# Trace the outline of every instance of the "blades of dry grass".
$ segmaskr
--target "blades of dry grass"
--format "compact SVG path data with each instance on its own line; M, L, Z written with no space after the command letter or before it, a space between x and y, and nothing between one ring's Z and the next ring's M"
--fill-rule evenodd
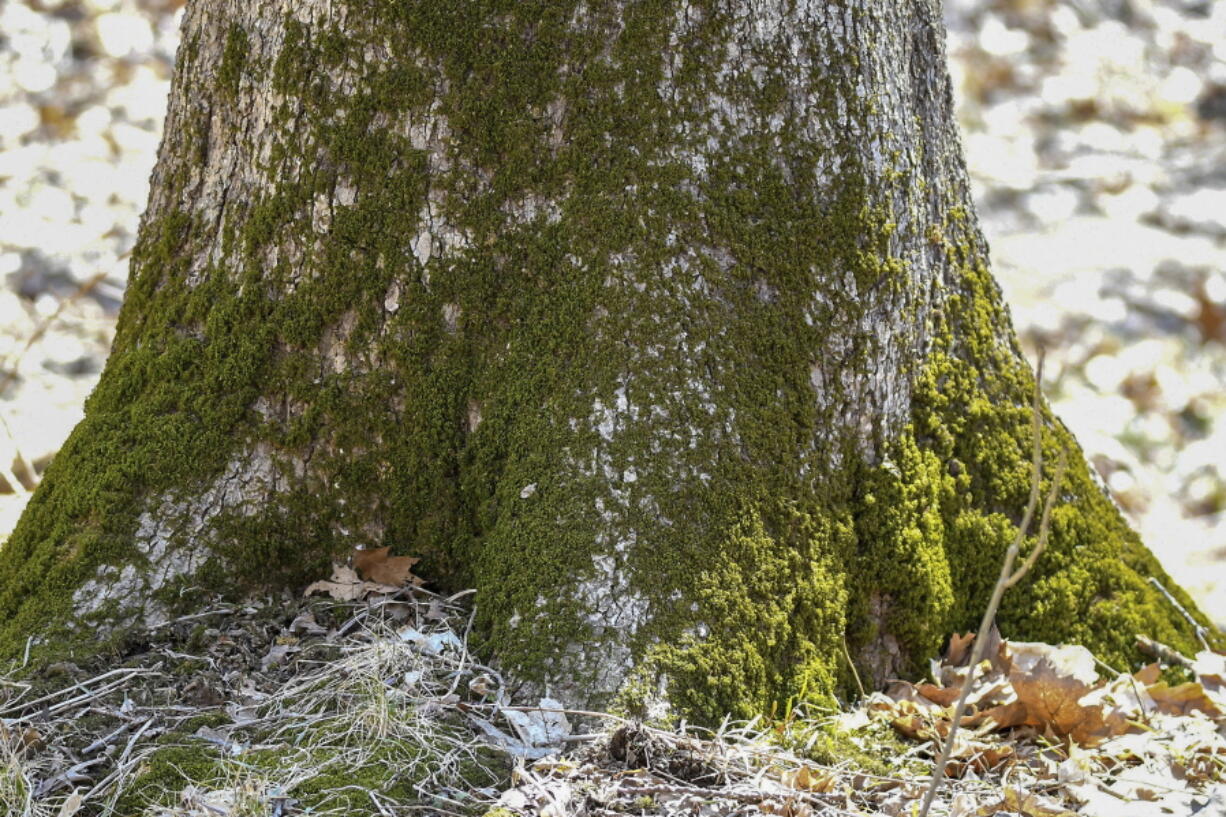
M57 807L51 803L36 797L38 781L45 772L41 765L31 759L18 734L0 727L0 804L9 809L5 813L14 817L53 817Z

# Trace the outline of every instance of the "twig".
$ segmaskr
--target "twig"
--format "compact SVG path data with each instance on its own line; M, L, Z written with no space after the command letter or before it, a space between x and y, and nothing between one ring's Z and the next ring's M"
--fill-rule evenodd
M181 623L188 621L215 615L232 614L236 608L223 606L197 613L187 615L168 621L153 625L148 629L152 632Z
M1212 650L1204 634L1208 630L1193 618L1190 614L1173 596L1163 585L1157 578L1150 576L1148 581L1159 590L1176 609L1192 626L1198 639L1205 650Z
M112 681L95 690L90 690L75 697L48 707L44 710L19 717L11 720L9 724L20 724L41 716L51 715L78 704L98 698L123 686L131 676ZM28 708L28 704L24 708Z
M1168 664L1180 666L1191 669L1194 665L1194 661L1188 658L1170 646L1149 638L1138 633L1135 637L1138 649L1143 653Z
M125 748L115 763L117 767L122 767L137 742L141 737L152 725L156 721L156 716L149 716L145 721L130 738Z
M42 781L35 790L35 798L41 798L69 784L82 782L90 778L85 774L87 769L105 762L107 758L103 757L81 762L76 764L55 776Z
M107 735L96 740L91 743L82 750L82 754L91 754L102 749L118 740L121 735L133 726L133 722L129 721L124 723Z
M147 668L121 668L106 672L95 677L24 703L12 705L0 711L0 715L6 715L10 713L25 710L34 705L49 701L79 689L87 689L88 685L122 673L125 677L118 682L121 683L136 675L157 673L155 669ZM100 694L99 689L88 693L85 698ZM63 704L57 704L55 708L58 709L72 702L67 702ZM115 681L108 685L105 691L110 691Z
M1024 577L1046 545L1050 513L1059 489L1068 455L1063 451L1042 510L1038 540L1026 561L1015 572L1013 566L1029 528L1038 502L1043 461L1042 451L1040 401L1043 364L1043 357L1040 353L1032 407L1033 459L1030 497L1017 533L1006 552L999 576L982 619L974 644L968 670L952 716L950 729L935 766L917 817L927 817L944 776L945 769L952 753L956 736L985 646L1004 591Z

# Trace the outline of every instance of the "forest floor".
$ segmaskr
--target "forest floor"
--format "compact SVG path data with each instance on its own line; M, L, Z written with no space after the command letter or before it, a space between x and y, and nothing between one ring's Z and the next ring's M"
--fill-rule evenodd
M420 589L347 602L330 598L278 599L244 608L219 606L118 645L107 657L43 668L0 667L0 816L157 815L164 817L449 814L641 814L912 815L931 773L935 739L947 733L950 691L965 673L964 638L933 665L929 684L898 684L840 712L796 711L708 732L679 724L642 724L613 715L554 711L548 700L525 698L467 652L464 599L443 600ZM946 0L950 53L979 213L1024 347L1047 347L1050 399L1158 558L1219 623L1226 623L1226 484L1218 464L1226 447L1226 3L1180 0ZM39 476L77 420L108 354L164 110L182 0L12 0L0 4L0 540L12 528ZM1076 648L994 644L972 721L932 813L944 815L1226 815L1226 703L1221 656L1168 657L1168 667L1118 674Z
M341 570L317 597L272 599L246 607L219 605L133 637L80 664L64 660L33 672L16 664L0 676L0 803L7 817L321 817L441 815L613 817L617 815L915 816L942 740L950 731L951 705L969 671L971 636L954 637L926 683L897 682L841 711L786 709L771 718L701 730L672 720L645 722L617 714L569 710L551 699L532 696L470 654L465 638L471 619L462 596L443 598L420 588L377 587ZM1002 642L994 635L973 687L971 716L965 719L931 814L953 817L984 815L1135 817L1226 815L1226 656L1207 652L1127 674L1101 665L1083 648Z
M1028 352L1047 346L1048 394L1115 496L1166 568L1220 624L1226 622L1226 483L1219 465L1226 447L1226 3L1181 0L946 0L950 57L977 206L1020 338ZM13 526L41 472L76 422L106 360L162 124L183 0L16 0L0 5L0 540Z

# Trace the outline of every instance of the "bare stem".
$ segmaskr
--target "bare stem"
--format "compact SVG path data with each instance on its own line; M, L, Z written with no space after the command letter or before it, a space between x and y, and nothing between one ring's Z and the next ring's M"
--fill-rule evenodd
M953 712L950 729L934 768L918 817L927 817L941 783L954 746L955 740L985 647L1004 591L1021 580L1034 565L1046 545L1051 510L1057 497L1067 460L1067 452L1062 451L1042 512L1037 542L1025 562L1015 572L1013 567L1030 526L1038 503L1043 462L1041 435L1040 387L1042 381L1043 357L1040 353L1036 377L1032 409L1033 446L1031 491L1028 503L1015 537L1008 548L1002 563L1000 573L981 622L973 647L969 667Z

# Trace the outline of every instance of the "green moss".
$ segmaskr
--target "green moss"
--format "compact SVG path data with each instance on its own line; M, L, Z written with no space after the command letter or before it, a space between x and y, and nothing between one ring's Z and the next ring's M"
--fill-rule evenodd
M848 530L831 531L827 522L795 515L786 536L770 535L757 511L750 511L702 566L702 572L690 597L707 623L697 632L685 624L689 610L681 609L675 619L664 624L685 634L649 649L647 663L670 677L669 698L684 713L729 713L746 719L771 710L780 703L782 690L805 699L831 703L830 693L836 688L837 671L829 656L838 655L846 596L843 570L829 555L847 547L845 542L831 542L832 537L850 538Z
M901 645L900 668L919 666L951 629L972 627L1027 494L1030 378L1010 337L960 183L925 164L941 140L908 154L888 147L899 167L875 168L862 147L874 102L860 98L857 68L801 74L760 43L762 70L717 72L740 22L721 4L697 2L676 42L677 4L658 0L619 6L564 0L484 0L476 5L349 0L345 26L286 18L280 52L231 25L216 66L202 59L199 31L176 82L229 101L249 84L273 105L269 142L242 154L269 182L226 201L223 226L194 215L196 170L219 145L242 144L243 119L183 110L184 142L162 157L159 203L143 225L112 356L85 413L0 556L0 654L19 655L28 634L69 626L72 593L103 570L150 566L136 538L147 510L171 532L168 561L193 551L197 569L150 599L174 610L208 592L229 595L304 585L353 544L385 545L423 557L419 570L443 589L479 588L476 639L520 678L593 683L596 668L566 648L611 637L583 614L574 591L606 570L591 557L599 548L654 616L621 645L666 679L680 707L697 720L767 711L799 698L826 701L851 687L843 639L859 662L890 636ZM1143 581L1160 571L1077 461L1053 522L1052 547L1033 579L1010 593L1000 619L1010 637L1078 638L1124 664L1134 629L1185 647L1192 634ZM910 429L886 428L854 377L897 348L915 348ZM242 480L243 455L255 450L282 472L281 487L253 507L223 509L199 527L189 502L225 479ZM942 278L923 291L899 247L922 246ZM831 34L817 26L796 32L798 50L823 65ZM718 91L744 129L724 127L709 101ZM1070 437L1048 418L1045 445L1052 456ZM125 620L142 612L113 603L94 618ZM878 323L905 315L898 337L880 335Z
M252 795L253 813L263 813L269 805L261 793L275 790L296 800L301 809L331 813L361 813L370 806L370 790L401 807L428 807L434 804L421 785L427 781L437 784L441 776L455 782L451 797L464 797L462 789L506 785L507 759L489 747L478 747L459 761L447 756L468 735L448 735L433 725L415 740L350 734L351 720L320 721L297 737L299 744L286 744L282 735L274 743L233 756L222 756L212 745L188 737L197 727L217 724L196 718L172 734L137 769L133 778L125 782L115 806L116 814L138 815L155 806L173 806L181 802L181 792L189 786L205 791L246 791ZM188 745L179 745L185 739L194 741Z
M193 735L200 729L204 727L214 728L232 724L232 719L224 712L215 711L205 713L189 718L177 727L177 731L187 735Z
M218 86L222 93L232 99L236 96L243 76L249 51L248 33L241 27L237 25L231 25L227 31L226 40L217 77Z
M199 746L168 746L157 749L138 767L131 782L125 785L114 806L114 814L139 815L154 806L173 807L181 802L181 792L190 784L208 789L221 787L227 779L225 763L202 741Z
M851 731L840 727L837 722L824 722L811 729L802 730L784 744L797 751L804 757L819 764L833 766L846 766L877 776L893 778L900 776L899 760L913 747L899 739L896 732L885 722L875 721Z
M928 614L895 630L915 633L916 626L929 628L926 637L907 638L916 667L929 656L945 632L975 630L1030 491L1031 409L1032 376L1015 347L998 339L1012 336L996 287L980 262L961 267L960 293L952 297L935 330L937 341L915 388L912 429L895 445L902 471L878 470L867 482L885 483L896 498L885 511L867 515L873 524L900 527L899 508L910 524L932 532L927 539L940 545L929 557L894 559L878 548L871 557L893 574L892 578L875 576L872 583L900 600L896 614L928 609ZM1075 439L1044 409L1042 442L1047 464L1054 463L1061 449L1069 451L1070 463L1052 519L1048 548L1030 577L1006 594L998 619L1004 636L1015 639L1082 643L1116 666L1137 666L1133 633L1147 633L1190 654L1199 649L1192 630L1147 581L1150 576L1175 586L1092 477ZM887 536L885 541L923 540L909 536ZM1033 528L1024 548L1034 547L1037 532ZM1051 470L1049 464L1042 487L1046 493ZM1186 594L1179 590L1180 602L1192 605Z

